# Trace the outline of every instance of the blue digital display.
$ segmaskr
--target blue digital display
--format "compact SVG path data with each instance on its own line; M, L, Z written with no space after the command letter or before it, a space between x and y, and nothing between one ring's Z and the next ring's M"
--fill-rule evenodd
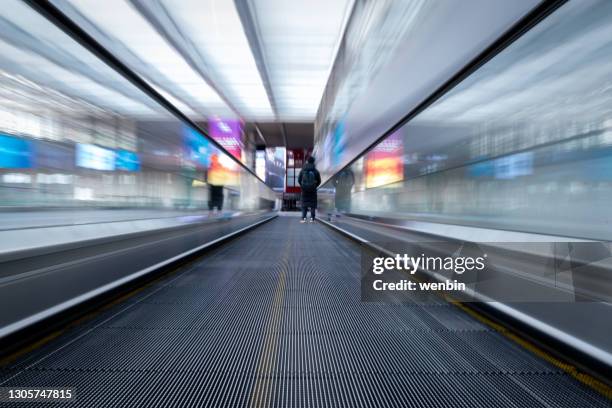
M140 161L137 153L129 151L123 150L117 150L115 158L115 170L132 171L140 171Z
M92 169L96 170L111 171L115 170L115 152L95 145L87 144L77 144L76 149L76 165L80 167Z
M500 179L511 179L522 176L527 176L533 174L533 152L525 152L521 153L518 153L496 159L494 163L495 174L495 178Z
M30 168L34 167L34 156L31 142L11 136L0 134L0 168Z
M495 173L495 168L493 162L489 160L490 161L485 161L473 164L467 167L468 173L470 177L493 177Z
M345 120L341 119L337 124L334 130L333 136L332 151L332 162L334 166L340 165L342 161L346 146L346 131Z
M210 165L210 158L214 149L208 140L190 127L184 125L183 130L185 153L184 158L186 161L198 168L208 168Z

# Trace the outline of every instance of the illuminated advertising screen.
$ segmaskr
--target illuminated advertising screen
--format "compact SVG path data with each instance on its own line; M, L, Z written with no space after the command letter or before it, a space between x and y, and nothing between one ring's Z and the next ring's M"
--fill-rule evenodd
M129 151L123 150L116 151L115 166L116 170L127 171L140 171L140 161L137 153Z
M76 149L76 165L79 167L97 170L108 171L115 170L115 152L112 150L89 144L77 144Z
M266 184L276 191L284 191L285 189L286 154L286 149L282 147L265 148L266 156Z
M232 120L218 119L214 118L209 120L208 125L210 136L228 151L232 155L238 160L242 161L242 123L238 120Z
M503 157L495 160L494 167L495 178L500 179L512 179L518 177L531 175L533 172L533 152L524 152L522 153L518 153Z
M396 182L403 180L403 164L402 160L403 152L403 143L400 133L394 133L381 142L376 147L366 154L365 158L366 188L372 188Z
M0 168L31 168L34 164L34 156L32 146L29 141L6 135L0 134Z
M266 155L265 150L257 150L255 156L255 168L256 174L259 178L265 182L266 180Z
M340 120L337 124L335 128L333 133L332 156L332 162L334 166L340 165L343 159L346 145L346 128L344 120Z
M205 169L209 167L211 155L215 149L214 149L209 140L190 127L184 125L183 129L184 147L183 161L186 166L194 168Z
M239 184L239 166L232 158L216 149L210 156L210 165L208 169L208 178L207 180L209 184L217 186L235 186Z
M229 156L222 152L216 147L205 137L190 127L186 126L183 129L184 148L183 159L183 166L202 170L207 169L207 182L212 185L219 186L223 186L227 185L234 186L239 184L239 165ZM225 125L229 126L229 131L225 133L224 137L218 136L217 141L225 147L229 152L234 144L230 142L234 134L240 135L240 127L236 128L231 122L225 123L220 121L216 123L217 129L216 134L218 135L228 130ZM232 151L237 154L241 153L240 149Z

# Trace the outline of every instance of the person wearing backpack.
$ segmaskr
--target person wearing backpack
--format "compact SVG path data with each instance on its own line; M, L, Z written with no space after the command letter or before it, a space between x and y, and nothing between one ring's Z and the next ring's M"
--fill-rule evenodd
M320 175L314 164L315 160L311 155L307 160L307 162L299 173L298 182L302 190L302 194L301 198L302 204L302 216L301 223L306 223L307 211L310 207L311 215L310 222L314 222L317 203L317 187L320 185L321 181Z

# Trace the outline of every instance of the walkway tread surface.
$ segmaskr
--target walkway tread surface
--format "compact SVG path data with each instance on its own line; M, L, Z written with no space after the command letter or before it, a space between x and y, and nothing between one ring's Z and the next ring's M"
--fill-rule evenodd
M360 302L360 246L319 224L300 224L296 218L280 217L236 239L70 331L0 372L0 387L76 387L77 400L69 407L205 407L325 407L329 406L358 407L610 407L610 402L557 368L526 351L453 306L445 303L398 305ZM64 403L12 403L5 406L69 406Z

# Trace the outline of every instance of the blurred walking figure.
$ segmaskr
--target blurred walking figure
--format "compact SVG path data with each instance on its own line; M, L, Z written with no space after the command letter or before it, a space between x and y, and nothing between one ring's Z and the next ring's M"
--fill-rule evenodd
M215 214L222 211L224 199L224 189L223 184L226 172L219 160L219 155L215 153L210 157L210 163L207 174L207 181L209 185L209 197L208 206L209 210Z
M215 185L210 185L210 196L208 204L209 211L217 211L221 212L223 207L224 193L223 186Z
M338 212L349 212L351 207L351 194L352 188L355 183L355 178L353 173L349 167L339 172L332 182L335 187L335 207Z
M302 194L301 198L302 204L302 216L301 223L305 223L308 209L310 208L311 214L310 222L314 222L317 204L317 187L320 185L321 181L320 175L314 164L315 160L312 156L307 159L307 162L299 173L298 182L302 190Z

